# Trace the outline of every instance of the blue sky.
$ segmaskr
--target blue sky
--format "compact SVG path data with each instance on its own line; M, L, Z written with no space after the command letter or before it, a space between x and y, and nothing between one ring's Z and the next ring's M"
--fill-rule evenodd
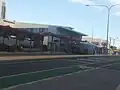
M86 7L85 4L102 4L106 5L119 4L120 2L120 0L6 0L7 6L7 18L11 20L22 21L28 22L32 22L46 24L55 24L59 25L70 26L74 28L78 31L81 32L85 33L91 36L92 32L93 29L94 31L94 36L97 36L102 38L106 38L106 31L107 13L107 9L98 7ZM119 25L120 19L120 7L114 7L111 12L110 21L110 32L109 36L114 37L119 37L120 33L120 23Z

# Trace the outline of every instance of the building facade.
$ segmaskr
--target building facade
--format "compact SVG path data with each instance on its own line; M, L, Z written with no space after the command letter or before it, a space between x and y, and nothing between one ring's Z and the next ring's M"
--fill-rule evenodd
M106 40L100 39L102 38L97 38L87 37L83 37L82 40L84 40L85 42L85 40L93 44L94 44L99 47L106 47L107 43Z
M102 38L97 38L87 37L83 37L82 39L83 41L87 41L97 46L97 52L101 54L103 54L107 53L107 46L106 48L107 44L106 40L100 39Z
M54 48L55 51L59 51L63 49L59 48L61 45L62 42L63 47L70 48L71 48L71 45L72 41L67 39L60 39L62 38L59 38L63 36L68 38L69 37L70 39L74 39L76 42L77 43L79 44L81 42L82 38L82 36L86 36L85 34L78 32L76 32L73 28L64 26L50 25L41 24L31 23L19 22L6 20L6 5L5 0L0 0L0 25L8 25L12 27L12 28L23 29L29 32L36 33L36 34L49 32L53 34L52 35L48 35L44 36L44 38L42 42L40 39L37 38L33 40L35 41L32 41L33 44L31 45L36 48L37 48L42 45L41 44L41 43L49 48L50 47ZM28 38L23 41L21 41L21 44L28 45L30 45L29 40L31 38L27 37Z
M3 25L8 25L14 28L23 29L29 32L36 33L43 33L48 32L49 34L49 32L53 34L54 35L48 35L44 36L44 37L43 41L40 40L36 38L32 43L33 43L32 46L36 48L40 48L38 47L42 45L39 44L43 44L43 45L48 47L48 49L51 49L51 46L54 51L59 51L64 50L58 47L61 47L61 43L63 45L64 43L64 46L63 47L71 49L71 45L70 44L71 42L69 40L65 39L64 40L59 37L63 37L61 36L65 37L68 37L72 39L75 39L76 41L76 43L80 43L81 39L82 41L82 36L86 36L85 34L78 32L74 31L74 29L70 27L59 26L55 25L48 25L42 24L28 23L20 22L5 20L0 20L0 24ZM25 40L27 41L23 40L25 41L21 41L21 44L28 45L30 45L29 41Z

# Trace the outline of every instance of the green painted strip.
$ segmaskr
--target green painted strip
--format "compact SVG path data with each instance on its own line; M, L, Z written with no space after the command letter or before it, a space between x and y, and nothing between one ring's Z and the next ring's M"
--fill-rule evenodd
M5 88L11 87L12 86L26 83L34 81L43 79L56 76L62 75L74 72L78 72L77 71L88 69L86 68L84 68L84 69L76 66L74 67L69 68L54 70L42 72L34 73L23 75L13 76L15 77L1 78L0 81L0 89Z

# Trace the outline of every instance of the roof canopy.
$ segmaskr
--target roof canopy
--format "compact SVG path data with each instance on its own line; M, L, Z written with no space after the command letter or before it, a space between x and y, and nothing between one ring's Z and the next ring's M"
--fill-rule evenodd
M47 36L52 36L63 39L72 40L79 40L76 38L74 38L70 36L67 36L56 34L49 32L45 32L41 33L42 35Z
M0 31L6 32L12 34L16 35L19 34L24 34L26 36L39 36L37 35L42 36L42 34L38 34L27 31L23 29L13 28L9 26L6 26L0 25Z
M62 27L58 27L58 30L61 32L66 33L72 36L88 36L85 34L81 33L74 30L73 29L73 28L68 27L64 27L60 26Z

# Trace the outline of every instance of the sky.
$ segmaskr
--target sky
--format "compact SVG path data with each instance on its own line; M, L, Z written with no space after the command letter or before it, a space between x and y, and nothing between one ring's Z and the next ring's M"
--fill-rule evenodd
M107 14L107 9L103 7L88 7L86 6L87 4L92 5L106 5L108 6L116 4L120 4L120 0L5 0L7 5L7 19L11 20L20 21L37 23L44 24L60 25L73 27L76 31L84 33L90 36L92 35L92 30L93 32L93 36L95 37L99 37L105 39L106 39L106 32ZM109 37L118 38L116 37L120 38L120 5L115 7L114 6L111 10L110 17L110 28ZM119 40L117 40L116 43L117 44Z

